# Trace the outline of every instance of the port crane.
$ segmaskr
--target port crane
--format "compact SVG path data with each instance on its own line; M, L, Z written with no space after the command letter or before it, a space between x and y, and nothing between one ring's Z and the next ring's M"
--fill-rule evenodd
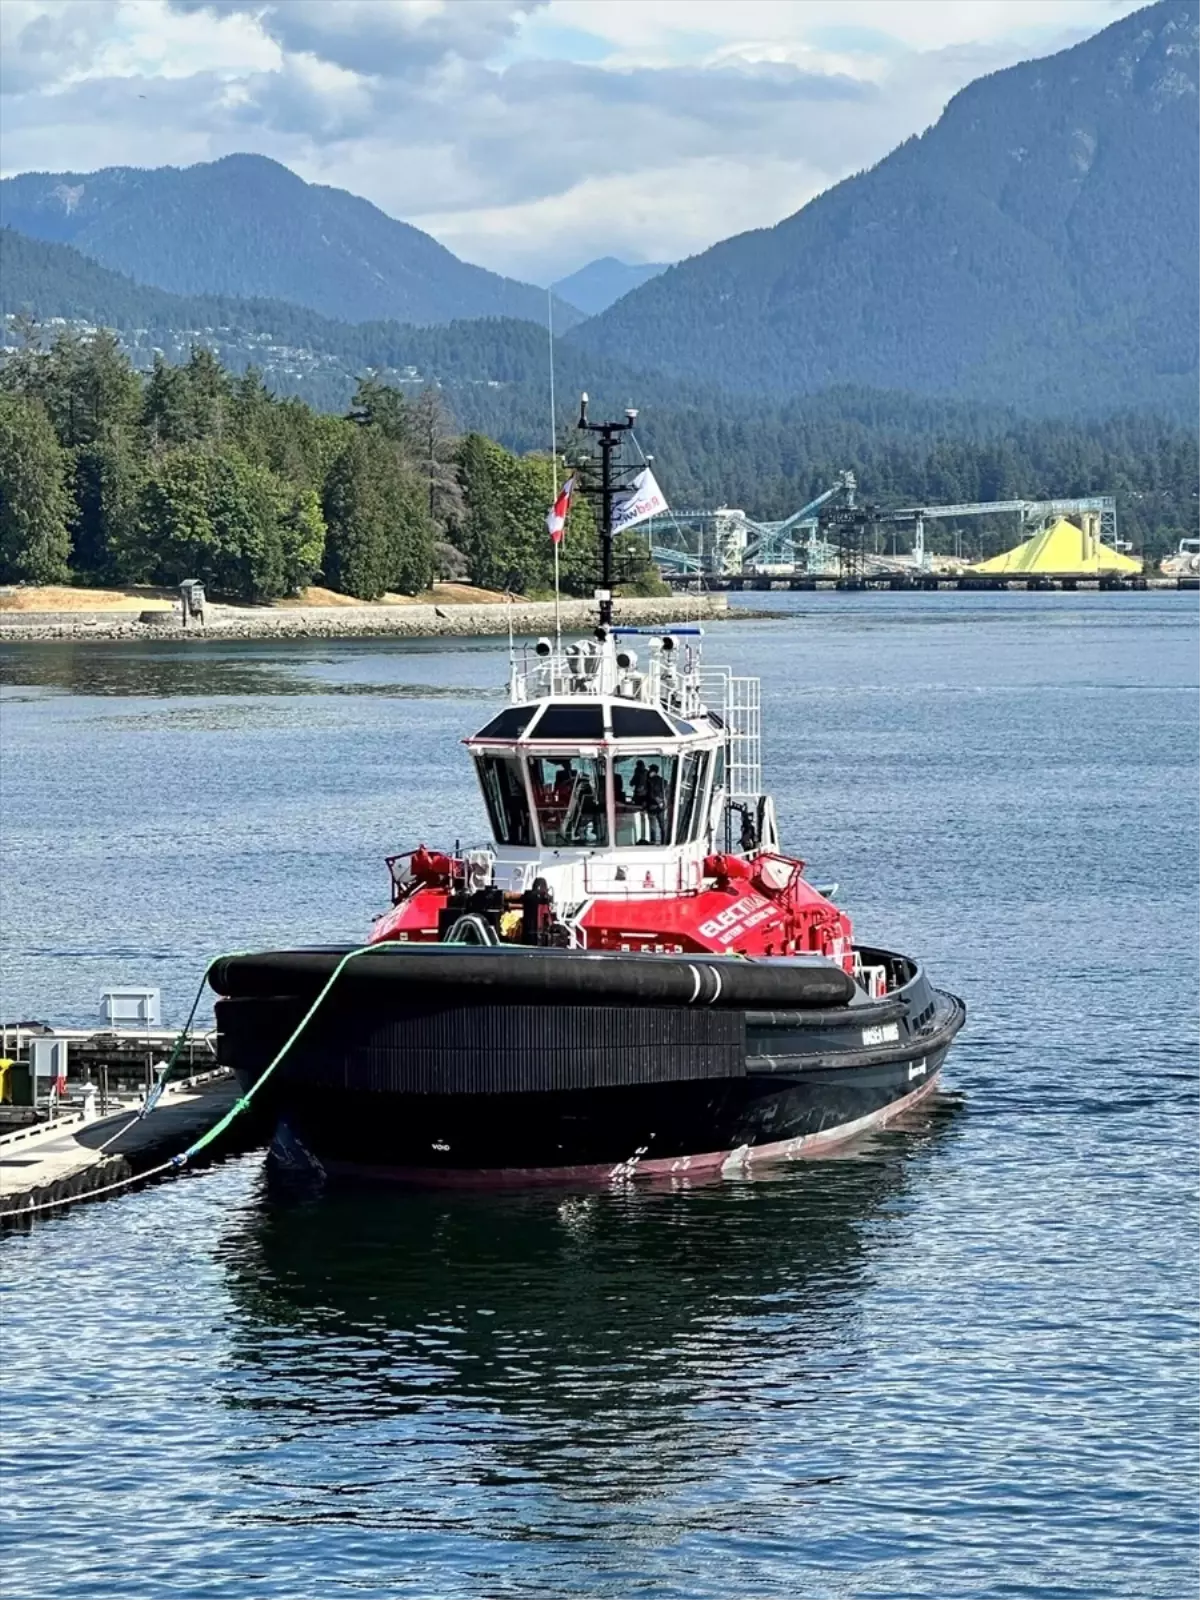
M1128 545L1118 541L1114 496L1095 496L1032 500L1028 499L904 507L879 511L876 516L881 524L890 525L912 524L913 532L911 564L926 570L929 564L925 543L925 522L932 520L947 520L986 515L1016 517L1016 542L1020 542L1049 520L1083 514L1099 515L1099 539L1115 549L1127 549Z
M785 519L769 521L753 520L743 509L727 507L676 510L648 519L645 528L653 561L663 571L676 576L707 575L732 576L747 572L793 572L802 566L807 571L833 571L838 552L821 534L818 512L835 498L849 507L855 504L856 482L853 472L843 471L830 486Z
M840 471L834 483L785 519L770 521L751 519L744 510L722 506L674 511L649 519L645 526L653 562L668 577L785 576L800 572L818 576L838 573L844 564L844 548L850 527L877 532L890 528L911 529L911 554L901 557L863 549L858 558L877 571L929 570L930 562L925 540L927 522L982 516L1014 518L1017 543L1049 520L1060 516L1097 515L1101 540L1117 550L1129 548L1118 539L1115 499L1109 495L918 505L895 508L859 505L855 473ZM836 523L840 531L833 540L829 536Z

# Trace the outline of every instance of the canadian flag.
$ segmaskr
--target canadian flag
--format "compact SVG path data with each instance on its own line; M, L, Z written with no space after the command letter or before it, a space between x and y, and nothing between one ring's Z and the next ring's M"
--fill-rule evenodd
M546 525L553 543L558 544L562 539L576 480L572 477L565 481L546 519Z

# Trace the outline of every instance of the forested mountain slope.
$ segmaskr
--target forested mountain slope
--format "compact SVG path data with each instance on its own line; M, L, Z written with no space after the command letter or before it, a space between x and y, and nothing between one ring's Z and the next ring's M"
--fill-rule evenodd
M528 401L533 438L544 444L547 427L548 362L546 328L519 318L482 318L426 327L393 321L347 323L283 300L212 295L180 295L141 284L96 262L70 246L30 238L6 226L0 229L0 316L28 316L44 326L62 320L82 331L101 327L115 329L138 367L149 368L159 349L170 359L185 359L196 343L214 351L233 372L254 364L276 391L297 395L326 410L343 410L353 392L357 374L371 368L405 384L465 385L505 405L518 396L508 430L523 430L522 411ZM565 401L589 384L622 405L651 391L652 381L631 369L560 345L558 360ZM674 393L708 393L710 385L671 385Z
M777 226L732 238L664 273L567 335L581 350L720 381L745 390L799 393L843 383L970 397L1060 414L1142 404L1195 416L1199 322L1197 298L1197 0L1161 0L1071 49L976 80L952 99L934 128L905 143L873 169L837 185Z
M0 221L28 236L72 245L106 266L175 293L268 297L290 301L347 322L389 318L420 324L443 323L460 317L511 316L546 322L546 292L462 262L433 238L346 191L305 182L281 164L260 156L240 154L186 168L111 168L93 173L25 173L0 181ZM580 316L564 304L555 309L559 327L566 328Z

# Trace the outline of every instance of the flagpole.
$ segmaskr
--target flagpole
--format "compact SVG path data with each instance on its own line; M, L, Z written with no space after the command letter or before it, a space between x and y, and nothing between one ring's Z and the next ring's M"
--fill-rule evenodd
M553 312L553 290L547 287L547 315L549 371L550 429L553 492L551 504L557 503L558 495L554 361ZM555 626L556 649L561 646L560 582L560 561L559 546L562 538L555 538L553 543Z

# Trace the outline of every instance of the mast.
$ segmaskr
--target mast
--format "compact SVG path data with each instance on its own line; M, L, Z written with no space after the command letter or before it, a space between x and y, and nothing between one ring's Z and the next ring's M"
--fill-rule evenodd
M549 378L550 442L552 472L552 506L558 500L558 471L555 392L553 312L553 289L547 287L547 315ZM555 625L556 646L561 647L560 549L557 537L553 546Z
M599 613L599 623L602 628L611 627L613 620L613 550L614 456L619 449L621 435L632 430L638 413L633 407L626 410L624 421L590 422L587 415L588 397L585 391L581 396L578 430L598 435L601 458L601 510L600 527L601 549L601 580L596 595Z

